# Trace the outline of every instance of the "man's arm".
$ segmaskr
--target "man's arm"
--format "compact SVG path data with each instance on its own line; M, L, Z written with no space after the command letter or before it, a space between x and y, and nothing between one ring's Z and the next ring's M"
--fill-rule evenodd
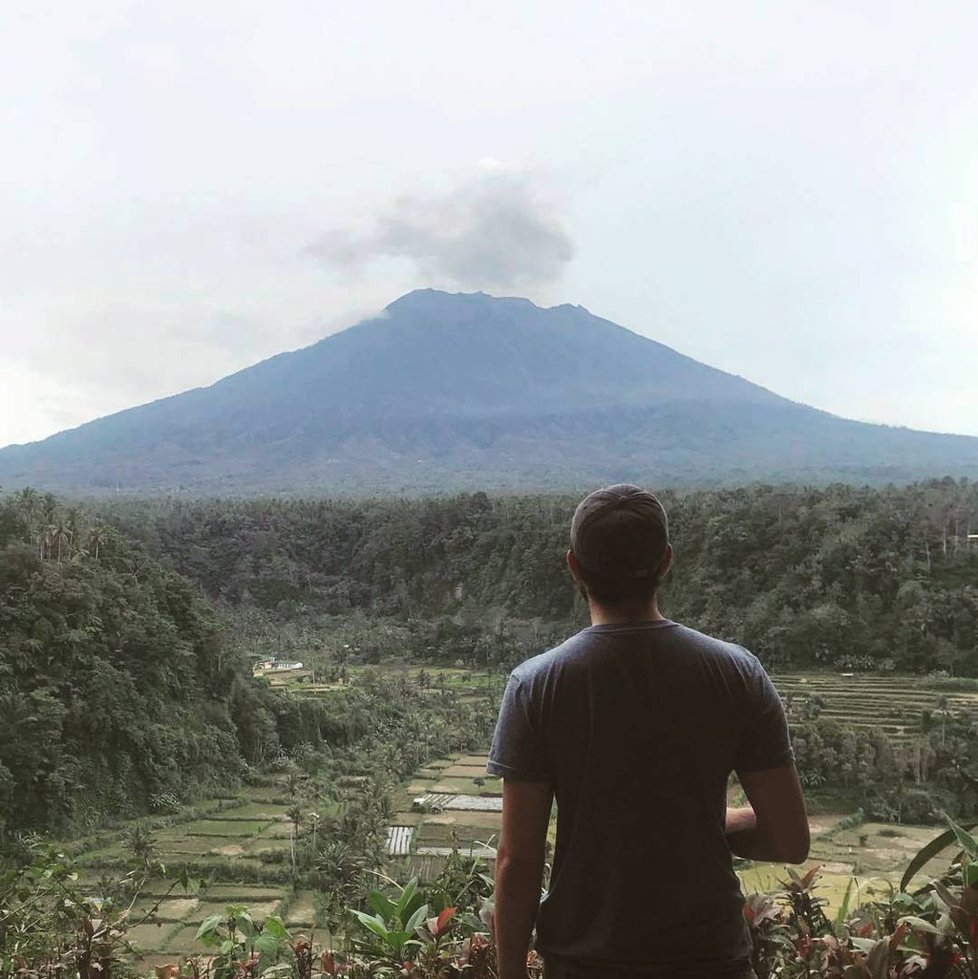
M549 823L553 795L552 786L548 782L515 780L504 778L502 827L495 868L495 891L494 934L497 952L499 979L526 979L526 964L530 939L539 906L547 830Z
M733 854L753 860L793 863L801 863L808 857L810 843L810 834L806 810L797 771L794 764L756 771L737 772L750 806L745 808L727 810L726 829L728 844Z

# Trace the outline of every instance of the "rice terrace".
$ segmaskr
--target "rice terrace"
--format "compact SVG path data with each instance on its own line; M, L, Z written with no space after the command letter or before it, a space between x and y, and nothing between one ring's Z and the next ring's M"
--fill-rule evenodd
M183 866L201 875L206 884L198 893L165 897L147 921L128 934L150 965L201 952L195 937L202 921L232 905L242 905L258 920L277 914L294 933L325 931L326 913L315 890L289 883L290 856L298 833L308 836L336 808L327 801L303 798L301 784L283 777L269 777L227 795L210 798L172 816L116 827L111 834L65 842L89 887L131 863L134 831L146 834L142 844L173 871ZM425 763L390 793L383 872L396 879L437 877L451 857L473 857L491 866L501 821L501 787L498 779L485 773L485 752L454 753ZM897 743L909 744L921 737L923 717L938 725L942 716L978 719L978 685L958 684L972 689L956 690L953 681L894 675L862 675L821 672L774 675L775 683L792 712L829 718L869 730L883 730ZM933 825L895 825L866 820L856 810L832 809L837 797L819 798L817 791L811 798L812 853L806 866L821 866L819 891L831 913L843 902L869 902L897 887L906 862L938 833ZM434 667L424 671L430 681L443 674L466 697L478 701L485 695L487 675ZM299 668L276 676L275 685L300 698L326 696L343 685L307 683ZM756 863L738 870L747 890L770 891L786 876L783 867ZM152 909L166 885L157 881L134 907L134 915ZM940 862L919 871L921 881ZM357 774L344 777L348 785L357 786ZM127 841L99 845L107 836Z

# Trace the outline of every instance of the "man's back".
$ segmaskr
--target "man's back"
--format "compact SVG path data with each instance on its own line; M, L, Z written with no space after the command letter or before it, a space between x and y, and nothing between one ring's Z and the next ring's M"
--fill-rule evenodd
M741 910L742 899L725 835L726 787L730 770L755 771L791 764L791 751L781 703L757 659L747 652L664 619L634 623L590 626L555 649L522 663L511 675L490 757L489 770L507 779L545 781L553 785L558 807L558 835L550 887L537 919L538 949L550 961L622 964L652 971L656 965L695 959L700 964L744 961L751 952Z

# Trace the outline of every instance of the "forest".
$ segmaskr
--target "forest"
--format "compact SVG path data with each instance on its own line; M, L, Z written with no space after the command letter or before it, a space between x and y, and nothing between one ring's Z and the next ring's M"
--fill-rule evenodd
M504 672L584 624L584 605L570 584L563 562L573 497L490 497L481 493L431 500L120 501L82 506L29 490L0 499L0 670L5 680L0 725L0 799L8 826L94 825L106 812L163 806L205 782L240 777L246 765L305 743L317 746L330 739L338 721L315 699L287 699L250 681L249 658L286 651L334 670L343 662L446 662ZM750 488L665 495L676 557L661 600L666 615L752 648L770 669L798 668L919 673L945 678L978 676L978 544L968 536L978 524L978 484L946 480L881 491L840 486L821 489Z
M192 581L160 565L145 549L79 506L64 505L50 495L26 491L0 501L0 853L24 832L85 832L124 816L170 812L208 787L237 784L252 767L302 753L390 742L394 730L441 731L441 738L427 737L428 752L470 737L486 738L492 710L475 716L450 698L418 705L367 682L345 691L340 701L290 697L252 679L249 659L230 637L230 624ZM392 769L405 775L423 759L405 748L406 758Z
M748 646L770 669L805 667L978 676L978 538L978 483L948 479L881 490L837 485L812 490L768 486L663 494L676 558L659 603L669 618ZM98 513L167 566L196 582L211 599L227 607L257 609L278 621L357 615L413 624L417 644L410 653L452 645L429 641L453 632L457 654L467 659L488 629L518 646L510 655L526 656L553 631L557 635L583 623L584 608L570 584L564 564L569 522L578 499L564 496L491 497L478 492L444 499L356 501L303 500L185 501L176 499L98 504Z

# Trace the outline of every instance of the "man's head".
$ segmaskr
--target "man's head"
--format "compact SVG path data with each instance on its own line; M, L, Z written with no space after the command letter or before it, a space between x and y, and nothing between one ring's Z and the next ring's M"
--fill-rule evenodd
M604 606L650 602L671 561L667 516L659 500L650 493L630 484L616 484L595 491L587 496L576 509L571 526L571 547L568 553L568 565L585 597Z

